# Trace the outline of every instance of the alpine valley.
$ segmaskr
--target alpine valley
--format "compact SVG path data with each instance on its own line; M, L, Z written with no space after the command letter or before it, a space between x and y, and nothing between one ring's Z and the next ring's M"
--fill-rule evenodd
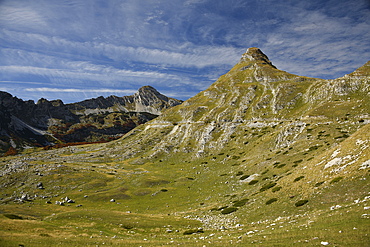
M207 89L179 105L173 106L154 119L136 127L119 139L106 143L72 146L52 150L26 149L17 155L1 157L0 189L0 246L325 246L369 246L370 240L370 81L370 61L352 73L331 81L294 75L277 69L258 48L249 48L236 65ZM86 112L91 108L81 106L76 112ZM19 122L15 117L8 121Z

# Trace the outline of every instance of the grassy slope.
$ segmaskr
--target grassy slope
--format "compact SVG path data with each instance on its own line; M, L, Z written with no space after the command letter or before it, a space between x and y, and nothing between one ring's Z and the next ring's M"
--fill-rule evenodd
M240 82L251 76L250 71L243 71L244 75L234 76L241 68L234 68L229 74L222 77L209 90L198 95L181 106L170 109L167 114L129 133L122 139L107 144L72 147L48 151L37 151L0 159L1 171L0 246L13 246L19 244L26 246L94 246L98 245L127 246L161 246L166 245L201 246L206 245L223 246L232 244L243 246L291 246L295 245L318 246L324 240L335 246L366 246L369 242L369 165L370 125L363 121L365 115L370 112L368 95L359 93L333 96L330 101L320 100L317 104L302 103L307 101L292 97L299 92L321 93L314 87L320 88L325 82L309 80L288 81L265 86L254 81L247 85ZM268 102L264 107L264 97L279 98L279 92L289 96L278 100L285 108L272 114L274 106ZM196 156L206 128L211 128L213 119L218 119L209 135L201 156ZM242 95L247 95L254 84L258 88L251 97L251 107L243 111L239 109L249 99L241 99ZM14 202L14 199L27 193L32 199L23 203ZM54 204L67 196L76 201L62 206ZM183 235L188 230L199 231L200 226L204 232L190 235ZM44 190L36 187L39 182L43 183ZM219 101L234 103L223 106ZM236 115L245 120L238 123ZM303 200L307 200L304 205L296 207ZM287 79L296 77L283 74ZM212 99L213 94L219 96Z

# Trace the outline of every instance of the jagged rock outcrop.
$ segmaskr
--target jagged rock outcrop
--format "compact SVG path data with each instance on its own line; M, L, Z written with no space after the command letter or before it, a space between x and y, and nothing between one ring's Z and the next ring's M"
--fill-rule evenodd
M68 109L77 115L84 115L100 113L112 112L116 111L127 112L147 112L155 115L159 115L165 110L174 106L182 103L182 101L177 99L171 98L159 93L156 89L150 86L144 86L139 89L134 95L128 96L119 97L115 96L110 96L106 98L102 97L95 98L72 104L68 104Z
M141 87L135 95L119 97L115 96L110 96L106 98L100 97L70 104L65 104L60 100L54 100L50 101L42 98L35 104L33 100L24 101L5 92L0 92L0 113L1 121L0 125L1 145L4 152L10 145L14 148L30 145L43 146L63 142L93 142L115 138L127 132L138 125L146 122L158 116L165 110L169 108L182 103L182 101L167 97L161 94L151 86Z

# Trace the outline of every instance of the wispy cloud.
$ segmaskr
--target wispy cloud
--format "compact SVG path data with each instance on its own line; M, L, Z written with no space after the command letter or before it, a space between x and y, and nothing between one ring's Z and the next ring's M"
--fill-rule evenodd
M15 86L24 95L57 97L58 93L64 97L85 97L97 94L100 88L123 90L134 90L144 85L152 85L169 95L178 96L184 99L206 88L222 74L228 71L239 59L241 55L248 47L257 46L261 48L278 68L297 74L316 77L331 78L338 77L350 72L365 63L370 56L369 42L370 38L370 7L367 0L318 0L304 1L242 0L171 0L157 1L135 0L112 0L106 1L58 0L19 1L1 0L0 8L0 87L11 88L15 93ZM42 83L23 88L37 88L44 91L24 91L21 86L22 80L26 85L29 80ZM76 88L77 91L69 92L62 90L71 90Z
M6 1L3 2L5 3L1 3L0 10L0 22L2 26L11 27L17 29L21 27L26 27L34 29L47 28L48 26L47 22L44 16L40 13L39 13L37 9L29 7L21 6L16 6L16 7L6 3Z
M93 41L85 42L78 42L56 37L49 37L45 35L5 30L0 30L1 38L5 44L7 40L12 40L11 46L27 47L35 53L45 54L45 53L57 56L88 58L96 60L103 57L110 59L117 62L127 61L169 65L173 66L202 68L208 66L215 66L225 64L230 64L234 62L236 58L240 56L241 49L232 47L222 46L197 46L180 44L176 49L172 48L172 50L147 48L143 47L136 47L120 45L120 46L107 43ZM49 48L45 52L45 47ZM64 54L60 54L62 50Z

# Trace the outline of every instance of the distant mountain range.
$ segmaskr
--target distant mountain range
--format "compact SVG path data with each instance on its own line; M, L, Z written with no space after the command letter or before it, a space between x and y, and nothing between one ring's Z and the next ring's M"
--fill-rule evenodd
M133 95L120 97L114 96L94 98L71 104L65 104L60 100L55 100L49 101L42 98L36 104L33 100L25 101L17 98L6 92L0 92L0 150L4 153L11 147L17 149L21 149L28 146L52 146L56 144L83 142L95 142L111 140L121 136L138 125L142 124L158 116L165 110L169 108L182 103L182 101L164 96L151 86L143 86Z

